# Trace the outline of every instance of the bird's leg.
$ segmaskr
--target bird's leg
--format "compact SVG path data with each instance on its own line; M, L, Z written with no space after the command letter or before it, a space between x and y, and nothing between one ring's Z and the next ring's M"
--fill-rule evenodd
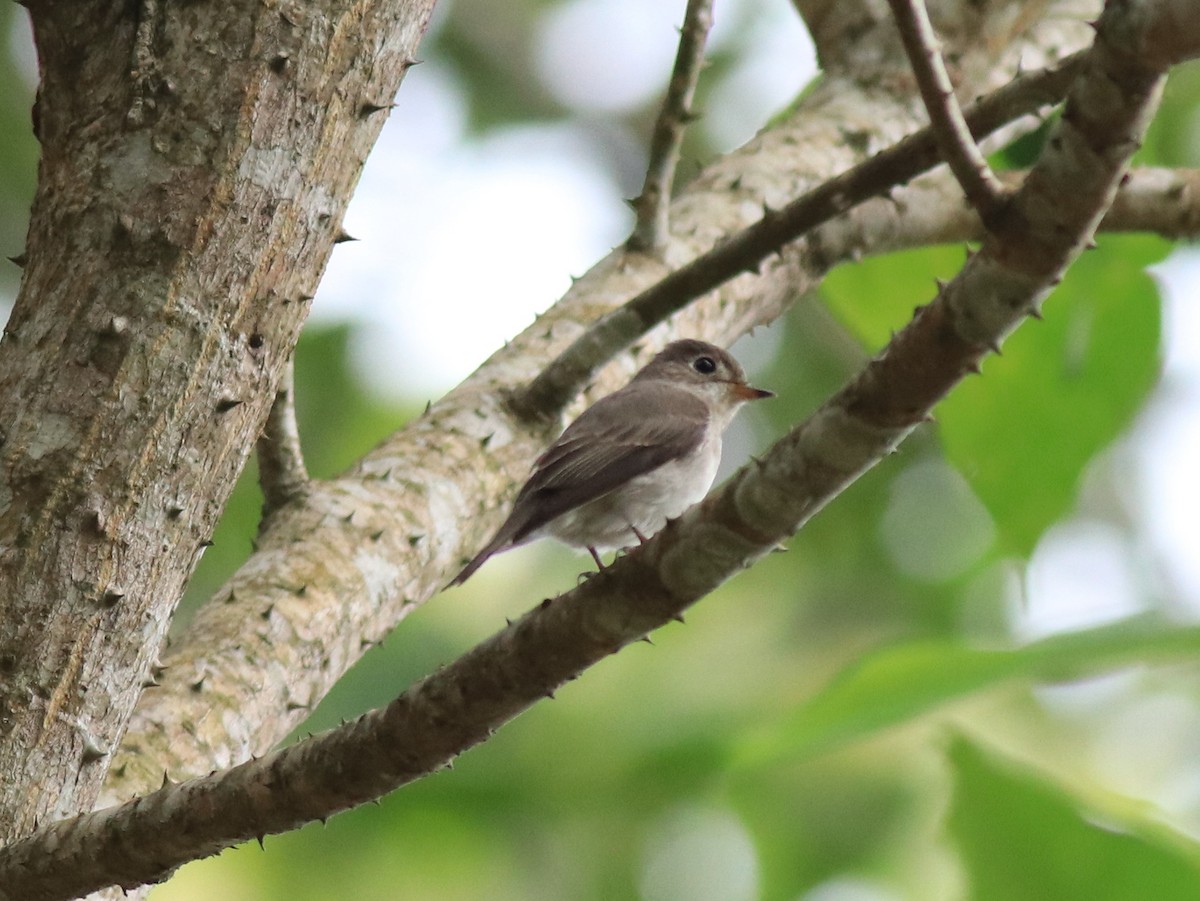
M577 584L581 584L595 577L602 575L607 571L607 567L604 565L598 552L594 546L588 545L586 547L596 564L597 568L597 572L581 572L577 578Z
M638 541L639 545L644 545L648 540L637 527L631 524L630 528Z

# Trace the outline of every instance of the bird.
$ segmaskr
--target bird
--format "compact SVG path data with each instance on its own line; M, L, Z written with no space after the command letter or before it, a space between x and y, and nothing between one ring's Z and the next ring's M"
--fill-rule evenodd
M600 552L643 542L705 496L713 481L721 458L722 434L744 403L774 396L772 392L751 386L737 360L722 348L697 339L681 339L666 345L626 386L590 405L536 461L507 518L491 539L449 584L461 585L491 556L546 536L588 551L602 571Z

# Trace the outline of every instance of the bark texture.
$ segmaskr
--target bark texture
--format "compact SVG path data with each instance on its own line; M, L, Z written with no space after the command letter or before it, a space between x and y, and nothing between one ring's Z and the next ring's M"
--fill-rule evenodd
M0 595L6 598L0 640L0 838L12 839L42 822L90 807L157 655L175 604L259 432L340 225L345 205L383 119L370 108L389 104L429 16L432 3L264 3L240 1L229 4L31 4L42 74L34 128L43 149L21 290L0 351Z
M174 779L197 775L265 753L292 730L349 666L417 606L439 591L499 524L505 504L557 427L512 415L505 394L525 385L598 318L660 279L668 267L656 257L618 250L597 264L554 307L421 417L405 426L340 479L312 485L306 501L280 511L260 540L260 549L200 613L180 640L165 654L161 685L143 695L103 798L117 802L157 787L165 769ZM794 111L744 147L715 162L681 193L671 208L672 235L662 254L674 268L762 218L763 203L777 207L890 145L922 125L922 111L884 3L823 32L831 71ZM825 251L819 232L789 246L758 272L745 273L667 321L600 373L584 394L591 399L618 387L650 352L674 337L696 336L726 345L754 326L772 321L835 263L871 249L845 246L845 258ZM1024 4L997 2L968 15L950 1L934 8L940 34L956 48L966 98L1008 83L1021 60L1027 69L1084 47L1090 33L1069 2L1034 25L1009 13ZM875 47L874 66L860 84L854 65L865 47Z
M180 586L267 412L312 284L282 264L289 247L324 262L349 185L331 159L323 194L311 170L290 179L336 137L343 154L369 131L377 101L346 97L374 85L373 52L399 75L409 54L365 39L385 13L358 5L349 11L270 11L304 39L281 50L274 19L227 49L248 75L239 94L229 65L206 88L216 103L223 85L239 99L223 103L237 126L211 152L184 154L190 113L171 77L176 22L124 23L137 71L89 141L87 117L58 124L70 194L86 175L98 195L112 188L114 161L97 149L113 144L118 161L167 150L129 148L130 135L171 122L179 144L161 144L207 172L130 177L113 200L79 199L66 225L85 262L122 278L64 291L88 328L28 306L0 351L0 389L21 377L22 328L64 347L91 394L50 366L24 388L32 413L6 411L0 506L3 588L25 590L34 627L0 645L20 676L0 693L17 750L68 785L69 801L12 798L16 833L27 831L30 817L83 807L156 649ZM141 803L48 828L0 857L52 897L110 877L133 885L192 855L358 801L430 770L585 666L669 618L795 529L920 422L930 406L1029 313L1096 226L1150 112L1162 70L1200 44L1181 1L1110 3L1100 41L1051 147L963 273L848 387L703 505L564 603L541 609L349 730L190 785L166 787ZM369 645L440 588L504 513L501 503L555 427L515 413L505 399L602 315L679 265L763 217L763 203L776 207L914 130L925 118L882 3L800 4L818 40L827 78L790 114L742 150L715 163L674 203L663 259L618 250L583 278L559 304L455 391L335 481L311 485L268 520L259 551L206 608L168 656L162 684L145 694L107 788L110 800L146 792L163 780L236 764L272 747ZM790 246L764 270L741 276L660 326L598 377L592 391L609 391L650 351L681 333L723 342L774 318L839 259L896 245L897 210L872 220L866 208ZM965 99L1084 43L1094 6L996 2L934 5L934 18ZM122 859L132 868L75 876L139 830L148 842L168 828L184 844ZM64 261L43 258L58 225L41 195L30 245L30 284ZM291 111L278 126L302 132L283 145L259 129L255 106L267 97ZM338 745L379 756L369 787L349 780ZM112 374L93 361L104 329L138 337L117 346ZM309 64L325 93L280 88ZM146 213L155 191L181 195L177 205ZM62 58L87 58L75 30ZM38 41L54 41L57 31L43 22Z

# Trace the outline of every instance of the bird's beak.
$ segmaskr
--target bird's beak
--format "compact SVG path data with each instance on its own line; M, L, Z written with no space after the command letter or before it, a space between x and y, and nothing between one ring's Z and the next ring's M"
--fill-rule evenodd
M774 392L762 389L756 388L744 383L735 383L732 387L732 391L735 396L742 400L749 401L768 398L775 396Z

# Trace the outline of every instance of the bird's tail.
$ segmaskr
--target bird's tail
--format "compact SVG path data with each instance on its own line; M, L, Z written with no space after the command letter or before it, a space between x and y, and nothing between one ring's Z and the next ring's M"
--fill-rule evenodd
M447 588L463 584L486 560L499 551L505 549L512 544L511 537L502 530L469 562L457 576L448 583Z

